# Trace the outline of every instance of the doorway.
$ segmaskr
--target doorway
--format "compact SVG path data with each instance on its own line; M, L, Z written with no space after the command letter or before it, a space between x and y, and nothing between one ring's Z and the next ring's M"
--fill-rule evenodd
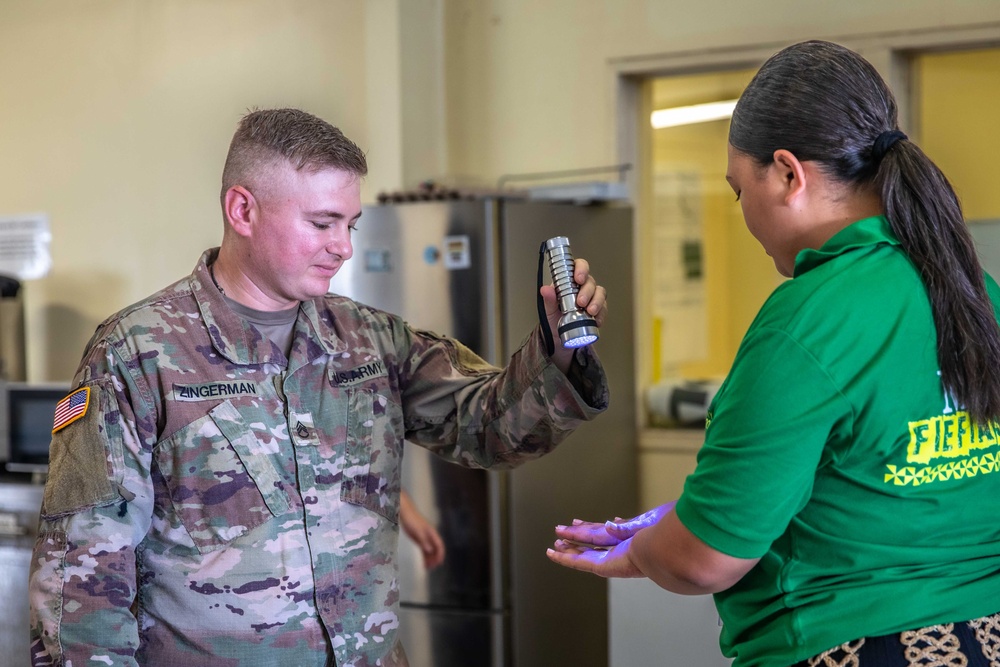
M649 383L722 379L730 368L740 341L758 309L782 279L765 253L746 229L737 199L725 179L730 109L754 74L754 69L735 70L650 78L646 83L651 106L647 171L649 175L647 216L639 222L647 237L640 247L646 255L641 264L649 268L647 279L651 330L647 332L652 359L647 369ZM687 117L665 127L658 117L681 110L709 110L708 104L730 105L729 114L708 121Z

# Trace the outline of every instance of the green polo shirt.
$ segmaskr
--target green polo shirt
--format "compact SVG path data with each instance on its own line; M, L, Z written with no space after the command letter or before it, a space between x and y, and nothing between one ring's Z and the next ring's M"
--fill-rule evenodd
M820 250L803 250L796 259L795 276L773 292L746 333L730 373L710 407L705 444L675 510L682 523L709 546L731 556L762 559L737 585L714 596L724 625L720 645L737 667L788 665L850 640L985 616L1000 611L1000 524L997 507L1000 488L1000 425L979 429L941 388L934 325L926 289L883 216L857 221L834 236ZM1000 288L986 276L995 311L1000 300Z

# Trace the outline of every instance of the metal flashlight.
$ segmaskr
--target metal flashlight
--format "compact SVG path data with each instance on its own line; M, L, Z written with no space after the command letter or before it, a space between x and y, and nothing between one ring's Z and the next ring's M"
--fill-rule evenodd
M563 314L558 323L558 332L564 348L574 348L586 346L596 341L599 336L597 323L592 317L577 307L576 300L579 289L573 278L574 268L574 261L568 237L560 236L546 240L545 248L560 310Z

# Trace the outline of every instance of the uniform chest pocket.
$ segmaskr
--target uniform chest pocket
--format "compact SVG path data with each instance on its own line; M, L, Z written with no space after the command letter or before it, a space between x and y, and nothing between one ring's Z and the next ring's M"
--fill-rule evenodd
M288 509L288 496L283 490L278 472L236 409L227 401L213 408L209 414L191 423L160 444L156 452L156 461L168 489L173 509L200 552L207 552L224 546Z
M341 493L342 500L376 512L393 522L398 523L402 446L402 411L389 397L367 388L347 388L347 434Z

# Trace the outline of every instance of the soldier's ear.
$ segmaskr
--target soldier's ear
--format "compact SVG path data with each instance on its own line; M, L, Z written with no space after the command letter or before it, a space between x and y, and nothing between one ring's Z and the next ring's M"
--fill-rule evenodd
M249 237L252 232L253 222L256 220L259 208L255 196L247 189L238 185L229 188L225 194L224 201L224 213L227 224L240 236Z

